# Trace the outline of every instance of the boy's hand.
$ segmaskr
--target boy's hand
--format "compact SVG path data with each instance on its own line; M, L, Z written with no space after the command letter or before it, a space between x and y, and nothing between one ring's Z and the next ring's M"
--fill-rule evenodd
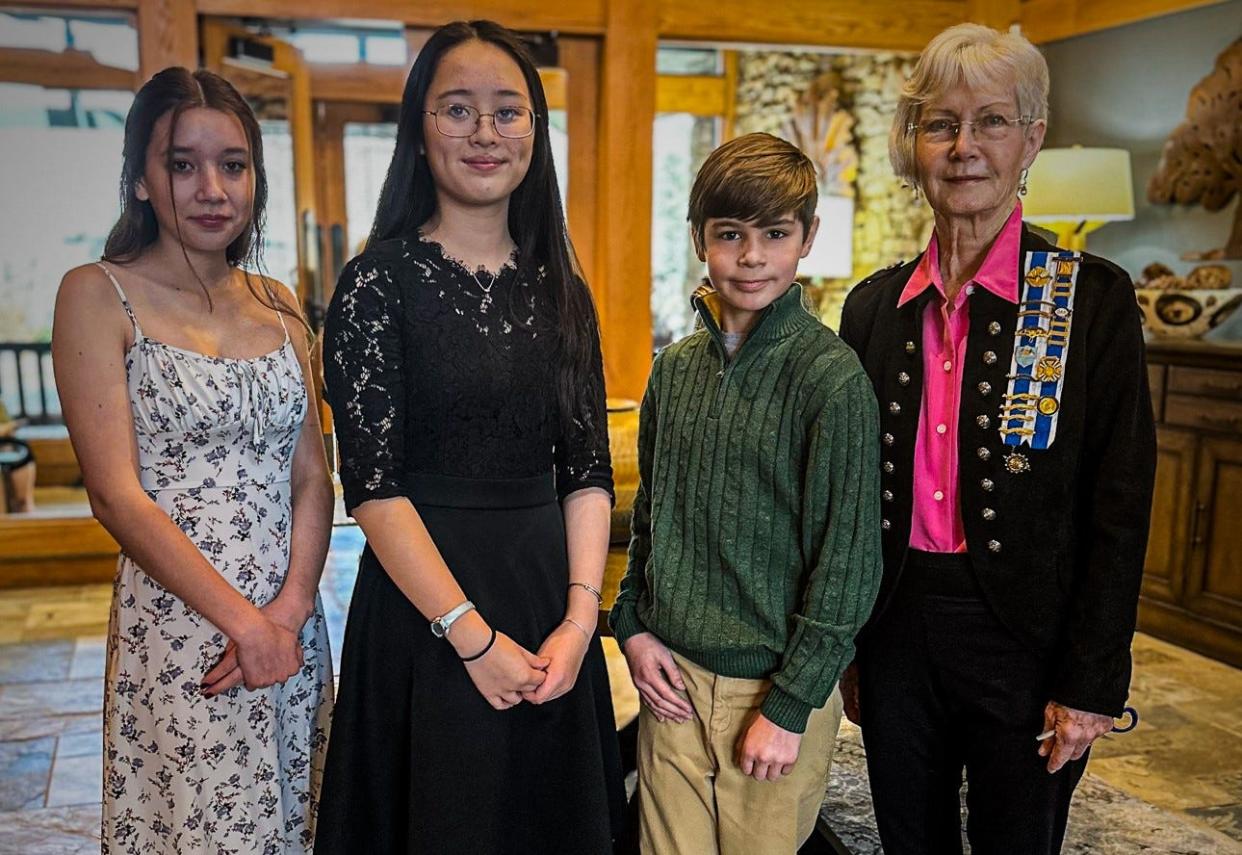
M798 758L802 735L788 731L774 724L760 713L756 712L753 719L739 740L737 747L737 761L742 773L759 781L775 781L791 772Z
M684 682L668 648L653 633L645 632L634 635L626 641L623 650L633 680L642 699L660 722L670 719L679 723L687 722L694 713L689 702L677 694L677 690L685 690Z

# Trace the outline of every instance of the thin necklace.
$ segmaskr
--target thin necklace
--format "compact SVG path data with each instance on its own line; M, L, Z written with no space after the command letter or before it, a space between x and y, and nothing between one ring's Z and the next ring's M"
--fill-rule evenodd
M483 286L476 272L469 271L470 275L485 295L489 295L491 289L495 284L500 274L499 271L491 275L491 280L487 286Z

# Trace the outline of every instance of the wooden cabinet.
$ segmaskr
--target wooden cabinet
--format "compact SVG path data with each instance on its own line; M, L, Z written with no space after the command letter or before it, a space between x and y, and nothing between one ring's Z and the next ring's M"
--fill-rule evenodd
M1139 613L1139 625L1144 631L1242 667L1242 348L1227 348L1197 342L1148 344L1149 371L1157 429L1158 461L1152 520Z

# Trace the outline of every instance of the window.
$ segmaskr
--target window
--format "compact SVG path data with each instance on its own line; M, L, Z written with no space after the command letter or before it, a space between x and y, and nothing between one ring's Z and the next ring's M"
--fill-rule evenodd
M687 220L690 191L694 177L707 156L717 144L720 124L716 119L683 113L659 113L655 121L653 139L652 293L651 300L654 346L661 347L691 332L694 327L695 315L689 303L689 296L701 281L706 270L695 254Z
M99 13L55 15L49 14L9 12L0 14L0 46L58 52L73 49L89 53L101 64L134 72L138 67L137 31L128 16Z
M381 191L392 156L396 137L396 125L391 123L372 124L346 123L344 135L346 216L348 223L347 245L344 254L344 258L351 258L360 251L371 230Z
M56 287L66 270L100 258L108 232L119 215L118 193L124 118L133 99L133 93L103 90L50 89L22 84L0 83L0 149L7 154L0 161L0 186L4 186L8 215L0 232L0 341L49 342Z
M264 163L268 182L268 195L263 246L264 272L278 279L296 293L298 285L297 229L298 225L294 184L293 143L288 119L259 119L263 142Z

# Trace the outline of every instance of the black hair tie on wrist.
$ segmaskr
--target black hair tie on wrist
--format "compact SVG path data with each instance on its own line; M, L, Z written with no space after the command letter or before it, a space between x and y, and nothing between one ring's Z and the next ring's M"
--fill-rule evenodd
M497 631L493 626L489 640L482 650L472 656L460 658L463 663L467 663L475 661L483 657L491 649L495 642L497 637Z

